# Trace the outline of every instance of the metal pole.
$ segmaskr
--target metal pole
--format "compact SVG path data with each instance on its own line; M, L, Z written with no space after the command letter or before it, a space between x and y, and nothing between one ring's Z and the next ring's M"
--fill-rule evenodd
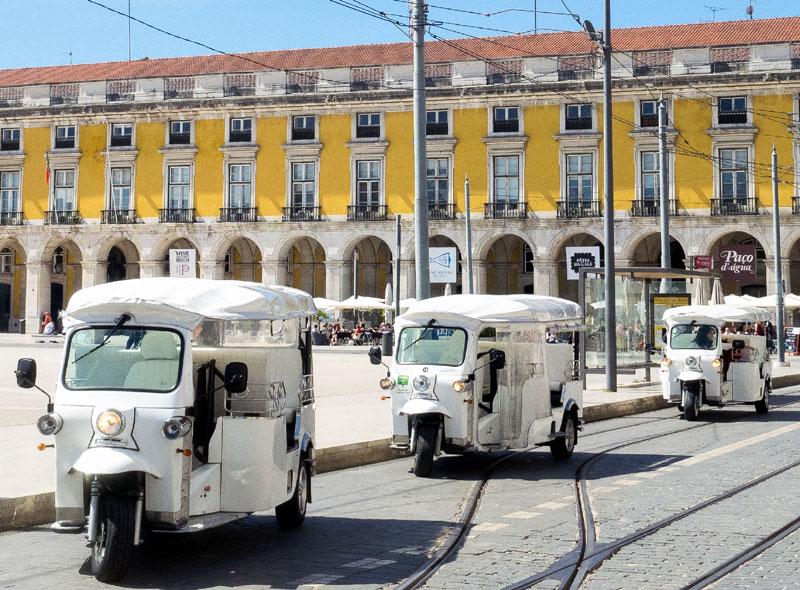
M465 179L464 191L465 189L465 221L466 243L467 284L467 294L474 294L473 265L472 240L471 227L470 196L469 180L468 176Z
M604 25L602 46L604 61L604 102L603 125L604 161L604 218L605 310L606 368L606 390L615 393L617 386L616 312L615 273L614 252L615 248L614 215L613 158L612 133L612 95L611 64L612 52L610 0L604 0Z
M398 213L396 216L396 246L395 269L395 317L400 316L400 288L401 266L401 217Z
M534 0L534 34L538 34L538 5L537 0Z
M670 212L669 205L670 201L668 177L668 153L666 129L667 121L666 102L662 97L658 104L659 128L659 179L661 250L661 266L665 271L671 268L671 260L669 226L669 218ZM668 293L670 290L669 279L661 278L660 293Z
M353 295L356 299L358 295L358 251L354 249L353 256Z
M131 61L131 4L130 0L128 0L128 61Z
M426 117L424 55L424 38L427 10L427 0L413 0L412 24L414 47L413 57L414 73L413 96L415 185L414 217L415 223L415 245L416 299L421 300L430 298L429 254L428 209L426 190Z
M785 363L784 317L783 288L780 245L780 226L779 211L778 188L778 177L777 168L778 164L776 148L773 144L772 149L772 186L773 208L773 232L775 255L775 277L776 299L776 326L779 363Z

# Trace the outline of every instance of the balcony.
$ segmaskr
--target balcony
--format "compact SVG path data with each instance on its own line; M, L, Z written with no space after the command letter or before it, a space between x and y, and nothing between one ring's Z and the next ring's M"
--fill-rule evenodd
M747 111L728 111L724 112L720 111L718 114L718 124L724 125L735 124L747 124Z
M75 225L81 223L81 218L79 212L75 210L47 210L45 213L45 217L44 221L45 225Z
M379 125L370 125L368 126L357 126L356 131L356 138L380 138L380 132L381 130Z
M163 208L159 210L159 223L195 223L195 208Z
M426 123L426 135L448 135L449 129L448 122L441 122L437 123Z
M19 225L23 225L23 217L22 212L0 212L0 225L7 226Z
M111 147L132 147L132 135L112 135L110 139L110 143Z
M563 201L558 201L557 218L564 219L589 218L601 217L601 208L599 200L571 200Z
M434 203L428 202L428 212L430 220L450 220L455 219L455 211L454 204L450 203Z
M519 119L512 119L510 120L493 120L493 133L515 133L519 132Z
M172 133L172 131L169 135L169 145L189 145L191 142L191 133Z
M711 207L710 214L713 216L728 216L751 215L759 215L757 200L754 198L726 198L724 199L711 199Z
M311 140L315 140L315 130L313 126L311 127L294 127L292 130L292 141Z
M565 130L569 131L582 130L591 130L593 127L592 120L591 116L587 117L565 118Z
M75 149L75 140L73 136L68 138L56 138L54 144L55 149Z
M314 206L292 206L282 208L282 221L287 222L320 221L320 207Z
M386 205L348 205L347 217L348 221L385 221L387 218L387 209Z
M101 223L106 224L134 224L138 222L135 210L131 209L103 209L101 212Z
M251 131L230 131L229 135L229 139L230 143L250 143L252 140L252 135Z
M350 90L354 92L363 91L380 90L383 85L383 80L359 80L355 81L350 81Z
M630 213L632 217L655 217L660 216L660 200L656 199L637 199L632 202L632 207ZM677 205L677 201L673 199L669 199L669 216L678 216Z
M485 218L494 219L523 219L527 218L527 204L522 200L517 202L494 202L486 203L484 214Z
M223 92L223 96L227 97L250 96L254 96L256 92L256 88L253 86L224 86Z
M257 222L257 209L254 207L230 207L228 208L220 208L219 222Z
M0 142L0 151L18 151L20 148L20 143L19 138L15 140L11 140L5 141Z

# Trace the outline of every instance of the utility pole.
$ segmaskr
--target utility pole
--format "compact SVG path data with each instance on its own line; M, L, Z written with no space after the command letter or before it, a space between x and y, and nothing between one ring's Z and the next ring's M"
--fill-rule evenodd
M413 96L415 193L414 209L415 231L415 257L416 299L421 300L430 298L429 252L428 207L426 189L426 120L424 38L427 12L427 0L409 0L414 3L411 21L414 47L413 58L414 73Z
M659 175L660 217L661 247L661 266L664 271L671 269L671 260L669 226L669 218L670 212L669 205L670 201L668 176L668 153L666 129L667 125L667 102L662 96L658 103L659 131ZM661 293L668 293L670 288L670 281L662 277L660 288Z
M131 61L131 0L128 0L128 61Z
M467 293L472 294L474 293L472 244L471 223L470 200L470 191L468 175L465 179L464 191L465 189L465 227L466 237Z
M775 145L773 143L772 150L772 186L773 208L773 231L775 267L776 311L776 325L778 352L778 359L781 364L785 363L784 318L783 287L780 245L780 227L779 210L778 187L778 163Z
M395 268L395 317L400 316L400 288L401 266L401 217L398 213L396 216L396 245Z
M358 251L354 249L353 256L353 297L356 298L358 297Z
M606 389L610 392L617 392L616 308L615 275L615 261L614 257L615 243L614 214L613 157L612 134L612 87L611 70L612 52L611 11L610 0L604 0L604 25L602 45L604 64L604 102L603 125L604 161L604 235L605 249L604 253L605 275L604 289L605 293L605 329L606 351Z

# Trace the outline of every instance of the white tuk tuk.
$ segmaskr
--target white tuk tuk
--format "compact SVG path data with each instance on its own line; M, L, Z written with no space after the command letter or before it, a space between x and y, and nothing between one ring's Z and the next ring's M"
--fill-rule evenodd
M703 305L676 307L665 312L666 337L661 364L662 393L665 400L677 404L687 420L696 420L701 405L706 404L720 407L730 404L752 404L760 415L768 412L771 386L771 368L765 331L746 328L768 322L771 314L765 309L735 305Z
M67 331L58 382L46 413L37 423L41 434L54 436L56 459L56 531L80 532L87 528L93 574L102 582L116 581L125 574L134 547L140 543L142 531L196 532L275 507L279 527L300 526L311 498L310 478L314 457L314 399L309 317L317 313L310 295L294 289L246 282L167 278L117 281L77 291L63 315ZM36 361L20 358L16 374L20 387L36 387Z
M531 295L452 295L416 302L395 323L395 353L387 376L379 384L391 397L392 447L415 453L414 474L428 477L435 457L442 452L455 453L527 448L532 445L549 445L555 459L569 459L575 446L582 413L582 385L573 344L575 331L582 328L582 311L577 304L557 298ZM369 352L373 365L381 362L381 348L375 347Z

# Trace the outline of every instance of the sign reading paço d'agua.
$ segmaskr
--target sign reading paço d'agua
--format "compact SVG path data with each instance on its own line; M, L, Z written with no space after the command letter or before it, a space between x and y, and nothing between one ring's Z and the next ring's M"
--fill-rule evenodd
M720 271L720 277L723 282L745 283L754 281L756 278L756 253L755 246L751 244L737 244L737 245L720 246L715 264L716 270Z

